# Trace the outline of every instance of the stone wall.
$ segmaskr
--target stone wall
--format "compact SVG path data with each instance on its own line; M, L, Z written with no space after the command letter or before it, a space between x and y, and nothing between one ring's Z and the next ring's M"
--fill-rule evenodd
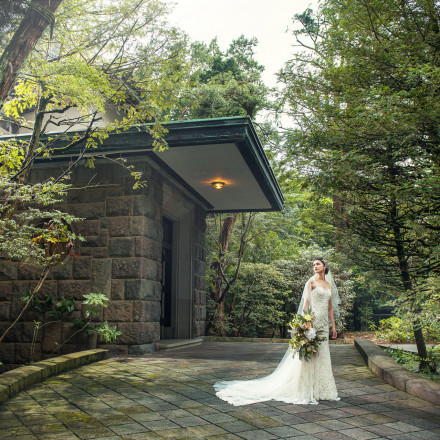
M160 337L161 288L162 222L163 211L162 207L164 182L176 189L174 196L193 205L195 222L194 227L193 322L192 335L197 336L204 335L205 305L205 212L153 166L137 161L136 168L142 170L148 183L147 187L137 190L133 190L133 180L123 168L118 165L108 163L98 163L95 169L78 168L72 178L73 184L78 188L70 192L64 204L58 207L84 219L73 225L74 231L82 235L86 240L78 244L76 251L80 257L68 256L62 265L52 268L39 296L51 295L58 301L62 296L76 299L76 309L67 319L84 318L84 310L81 302L83 293L100 292L107 294L110 299L109 304L96 320L107 320L110 325L116 325L123 333L112 347L119 354L140 354L153 350ZM37 311L29 311L7 337L5 342L0 346L0 360L4 363L3 370L29 362L31 349L35 351L32 359L36 361L57 354L84 349L87 344L87 337L83 335L71 338L73 330L69 323L59 323L45 324L35 337L35 345L31 344L35 328L34 320L42 320ZM29 289L34 288L41 270L29 265L0 261L0 332L4 331L10 321L17 316L24 303L19 299ZM55 166L35 171L34 179L47 178L55 170ZM56 343L68 340L58 351Z
M193 315L193 337L201 336L205 334L206 314L205 300L206 296L205 290L206 290L205 266L206 256L205 238L206 224L206 212L196 206L195 215L195 244L194 284Z

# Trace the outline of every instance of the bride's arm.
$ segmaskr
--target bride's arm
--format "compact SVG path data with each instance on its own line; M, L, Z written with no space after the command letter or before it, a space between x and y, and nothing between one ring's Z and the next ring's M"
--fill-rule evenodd
M305 289L305 293L306 293L304 301L303 309L301 312L301 314L307 313L311 305L310 300L311 290L313 290L315 286L314 285L314 280L309 280L306 284Z
M335 339L337 338L337 334L334 316L332 301L331 297L328 304L328 315L329 315L332 327L332 338Z

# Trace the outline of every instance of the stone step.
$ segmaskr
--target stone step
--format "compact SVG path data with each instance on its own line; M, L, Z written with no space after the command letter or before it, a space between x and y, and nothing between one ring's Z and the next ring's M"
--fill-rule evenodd
M199 337L201 338L183 339L164 339L159 341L158 346L159 351L171 350L174 349L181 348L189 346L199 345L203 342L203 338Z

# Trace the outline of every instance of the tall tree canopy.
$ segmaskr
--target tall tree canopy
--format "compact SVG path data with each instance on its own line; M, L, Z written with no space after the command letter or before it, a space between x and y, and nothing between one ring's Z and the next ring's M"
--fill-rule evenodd
M287 63L279 78L286 84L283 97L287 109L298 127L289 134L287 155L299 172L322 192L331 195L336 201L338 217L336 221L340 235L339 244L361 267L382 273L382 279L399 290L409 312L414 315L424 305L418 294L428 276L439 272L440 190L439 170L440 148L440 104L437 98L440 85L440 5L432 0L325 0L315 15L310 9L295 18L299 28L294 35L305 50ZM418 322L415 328L419 342L419 354L424 354Z
M175 114L175 118L187 118L191 119L202 118L237 116L246 115L254 119L259 111L265 108L268 104L268 96L269 90L264 84L260 75L265 68L254 59L254 49L258 42L255 38L247 39L243 35L233 41L225 52L221 50L215 38L209 45L199 42L195 42L190 45L190 62L191 74L188 88L183 91L180 101L179 112Z

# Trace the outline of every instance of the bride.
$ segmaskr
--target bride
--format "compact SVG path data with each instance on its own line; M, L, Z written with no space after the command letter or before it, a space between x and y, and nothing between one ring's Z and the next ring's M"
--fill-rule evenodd
M340 301L337 289L326 263L323 258L316 258L313 262L315 275L307 281L298 310L298 314L304 314L310 307L315 316L313 323L316 330L323 330L325 340L319 345L318 350L309 361L301 360L290 345L278 366L270 375L257 379L245 381L221 381L214 384L217 396L233 405L243 405L272 400L295 404L317 404L319 400L339 400L332 371L328 340L329 327L328 322L329 317L332 329L332 339L337 337L335 322L335 315L338 316L338 306Z

